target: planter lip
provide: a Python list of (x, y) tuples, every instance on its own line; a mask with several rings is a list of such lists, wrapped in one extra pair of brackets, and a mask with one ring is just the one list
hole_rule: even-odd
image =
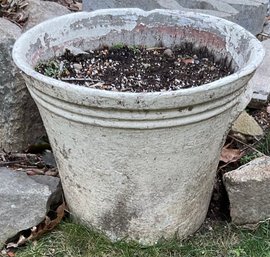
[[(187, 96), (208, 91), (216, 90), (236, 81), (241, 77), (244, 77), (252, 74), (261, 63), (264, 57), (265, 53), (263, 46), (256, 37), (239, 25), (224, 19), (206, 14), (176, 10), (158, 9), (147, 11), (137, 8), (116, 8), (114, 9), (103, 9), (90, 12), (82, 12), (64, 15), (42, 22), (21, 35), (14, 45), (12, 54), (14, 62), (21, 70), (25, 74), (47, 84), (59, 89), (60, 91), (64, 90), (74, 92), (80, 92), (80, 94), (87, 95), (91, 94), (91, 96), (100, 98), (104, 97), (108, 99), (127, 99), (134, 100), (140, 98), (146, 100), (144, 101), (150, 100), (157, 96), (166, 99), (171, 96)], [(44, 32), (43, 27), (51, 26), (56, 22), (63, 19), (78, 18), (78, 19), (89, 18), (104, 14), (111, 14), (117, 13), (118, 15), (130, 14), (146, 16), (157, 13), (172, 15), (182, 15), (187, 18), (194, 18), (198, 17), (212, 19), (216, 21), (221, 21), (230, 26), (242, 31), (252, 41), (253, 49), (256, 49), (256, 53), (251, 63), (251, 61), (241, 69), (230, 75), (209, 83), (201, 85), (197, 87), (176, 90), (174, 91), (152, 92), (141, 92), (137, 93), (133, 92), (125, 92), (111, 91), (91, 88), (61, 81), (41, 74), (35, 71), (33, 67), (27, 62), (23, 56), (24, 52), (25, 46), (29, 40), (29, 35), (38, 33), (40, 31)], [(214, 98), (220, 97), (219, 95)]]

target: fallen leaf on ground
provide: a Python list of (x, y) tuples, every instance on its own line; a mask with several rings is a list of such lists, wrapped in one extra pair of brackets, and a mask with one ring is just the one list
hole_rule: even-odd
[(8, 251), (7, 254), (8, 257), (15, 257), (17, 255), (12, 251)]
[(70, 4), (69, 9), (72, 11), (82, 11), (82, 3), (78, 2), (74, 2), (76, 3)]
[(56, 213), (57, 214), (56, 218), (52, 220), (47, 216), (46, 216), (44, 221), (36, 227), (33, 228), (32, 231), (31, 235), (29, 236), (28, 240), (35, 240), (39, 238), (39, 237), (55, 228), (61, 221), (63, 219), (65, 212), (65, 207), (66, 207), (65, 203), (63, 203), (57, 208)]
[(33, 241), (39, 238), (44, 234), (50, 231), (56, 227), (61, 221), (63, 218), (65, 214), (66, 203), (62, 203), (56, 210), (56, 218), (54, 219), (50, 219), (50, 217), (46, 216), (44, 220), (39, 225), (35, 226), (30, 229), (31, 233), (30, 236), (26, 237), (25, 237), (22, 235), (20, 235), (19, 239), (16, 243), (12, 242), (8, 243), (6, 249), (12, 248), (16, 248), (24, 244), (29, 241)]
[(235, 162), (239, 160), (243, 155), (244, 154), (240, 149), (228, 148), (226, 146), (224, 147), (223, 147), (220, 158), (220, 161), (222, 161), (226, 163), (233, 162)]

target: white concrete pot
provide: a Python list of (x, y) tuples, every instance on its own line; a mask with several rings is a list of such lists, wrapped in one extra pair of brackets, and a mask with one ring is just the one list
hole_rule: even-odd
[[(181, 237), (186, 236), (196, 231), (205, 219), (212, 191), (216, 171), (222, 146), (231, 123), (250, 100), (251, 90), (247, 83), (264, 57), (263, 48), (257, 39), (241, 27), (228, 21), (206, 15), (165, 10), (157, 10), (146, 12), (139, 9), (110, 9), (87, 13), (83, 12), (64, 16), (47, 21), (26, 32), (15, 44), (13, 54), (16, 64), (22, 71), (31, 94), (38, 106), (56, 158), (67, 202), (71, 212), (88, 224), (103, 231), (113, 240), (125, 237), (147, 244), (152, 244), (162, 237), (171, 237), (176, 233)], [(66, 47), (78, 47), (84, 50), (94, 49), (105, 44), (110, 45), (121, 42), (134, 45), (154, 46), (161, 43), (168, 47), (185, 42), (195, 43), (195, 47), (206, 46), (216, 54), (217, 58), (228, 54), (239, 68), (237, 72), (219, 80), (199, 87), (169, 92), (141, 93), (123, 93), (92, 89), (59, 81), (37, 73), (33, 67), (40, 61), (62, 53)]]

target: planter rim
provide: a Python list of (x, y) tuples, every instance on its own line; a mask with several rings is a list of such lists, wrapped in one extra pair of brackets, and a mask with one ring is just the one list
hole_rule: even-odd
[[(249, 32), (239, 25), (224, 19), (206, 14), (174, 10), (158, 9), (147, 11), (137, 8), (113, 8), (111, 9), (103, 9), (90, 12), (82, 12), (64, 15), (51, 19), (45, 21), (37, 25), (21, 35), (14, 45), (12, 55), (15, 63), (25, 74), (38, 80), (44, 83), (48, 83), (56, 88), (59, 88), (60, 90), (75, 91), (85, 94), (89, 93), (93, 96), (95, 96), (108, 98), (135, 99), (141, 96), (144, 100), (151, 99), (156, 96), (167, 98), (172, 95), (177, 96), (187, 96), (196, 93), (202, 93), (208, 90), (218, 89), (236, 81), (241, 77), (244, 77), (252, 74), (261, 63), (265, 54), (264, 48), (259, 40)], [(68, 20), (77, 17), (81, 19), (84, 18), (89, 18), (104, 14), (115, 13), (122, 15), (129, 13), (137, 15), (146, 16), (157, 13), (172, 15), (181, 15), (188, 18), (197, 17), (206, 18), (210, 18), (217, 21), (221, 21), (230, 26), (241, 31), (249, 38), (252, 43), (253, 47), (257, 52), (254, 59), (246, 65), (234, 73), (213, 82), (201, 85), (197, 87), (176, 90), (174, 91), (152, 92), (141, 92), (137, 93), (133, 92), (126, 92), (110, 91), (85, 87), (55, 79), (41, 74), (36, 71), (26, 61), (23, 55), (25, 52), (25, 46), (28, 46), (29, 38), (32, 34), (39, 34), (44, 31), (44, 27), (54, 26), (57, 22), (64, 19)]]

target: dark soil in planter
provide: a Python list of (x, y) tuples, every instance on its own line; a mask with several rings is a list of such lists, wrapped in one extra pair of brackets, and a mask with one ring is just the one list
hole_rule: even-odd
[(215, 62), (215, 56), (205, 48), (195, 51), (189, 44), (183, 47), (177, 46), (171, 49), (160, 47), (147, 48), (143, 46), (127, 46), (122, 44), (118, 44), (110, 48), (106, 47), (76, 55), (67, 50), (63, 55), (37, 65), (35, 69), (42, 74), (67, 82), (93, 88), (112, 91), (127, 92), (152, 92), (169, 91), (195, 87), (217, 80), (233, 73), (232, 65), (228, 62), (227, 58)]

